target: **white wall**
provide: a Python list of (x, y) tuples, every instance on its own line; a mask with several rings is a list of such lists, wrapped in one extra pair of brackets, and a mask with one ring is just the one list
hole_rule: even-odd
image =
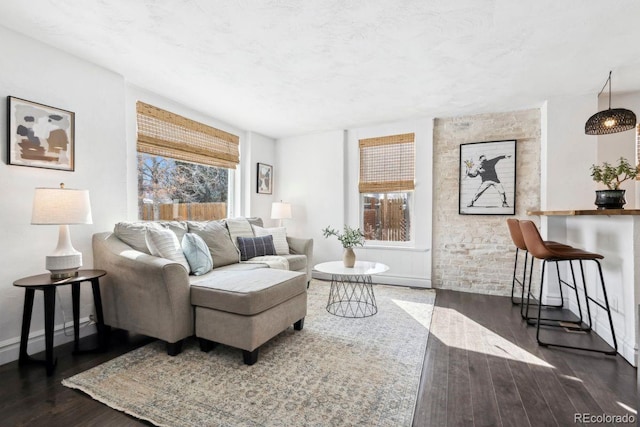
[(339, 227), (345, 223), (345, 136), (342, 130), (280, 139), (276, 142), (276, 177), (274, 190), (278, 200), (291, 203), (293, 219), (284, 221), (288, 231), (291, 236), (310, 237), (314, 239), (314, 255), (313, 264), (341, 258), (341, 247), (338, 241), (325, 239), (320, 231), (328, 225)]
[[(0, 239), (1, 244), (0, 266), (0, 364), (17, 359), (24, 294), (24, 290), (12, 286), (13, 281), (25, 276), (45, 273), (44, 258), (56, 246), (58, 230), (56, 226), (40, 226), (30, 225), (34, 187), (57, 187), (61, 181), (69, 188), (89, 189), (93, 216), (93, 225), (71, 226), (71, 237), (75, 248), (83, 253), (84, 267), (92, 267), (91, 235), (95, 232), (111, 228), (116, 221), (126, 216), (126, 164), (124, 160), (126, 149), (124, 119), (124, 81), (121, 76), (64, 53), (51, 47), (0, 27), (0, 55), (2, 62), (0, 69), (0, 95), (13, 96), (75, 112), (75, 172), (70, 172), (6, 165), (6, 143), (0, 144), (3, 161), (0, 165), (0, 181), (3, 185), (3, 203), (0, 212)], [(43, 301), (41, 292), (36, 292), (31, 329), (33, 338), (29, 348), (30, 354), (44, 349), (43, 330)], [(63, 324), (62, 307), (69, 327), (72, 316), (70, 287), (61, 287), (56, 309), (56, 328)], [(80, 318), (86, 321), (93, 307), (90, 286), (82, 284)], [(6, 104), (3, 99), (0, 105), (0, 135), (6, 136)], [(56, 344), (73, 339), (58, 333), (55, 339)]]
[[(272, 202), (280, 199), (276, 198), (279, 185), (279, 175), (281, 168), (275, 164), (275, 140), (254, 132), (247, 132), (247, 139), (246, 150), (242, 152), (242, 158), (244, 171), (243, 178), (243, 186), (246, 190), (246, 204), (242, 215), (261, 217), (266, 226), (277, 226), (276, 220), (270, 220), (271, 206)], [(270, 195), (257, 193), (257, 163), (268, 164), (274, 166), (273, 187), (273, 194)]]
[(590, 166), (596, 162), (597, 137), (584, 134), (584, 125), (587, 119), (597, 111), (597, 104), (594, 95), (557, 98), (549, 100), (542, 109), (541, 187), (541, 210), (594, 209), (595, 185), (590, 176)]

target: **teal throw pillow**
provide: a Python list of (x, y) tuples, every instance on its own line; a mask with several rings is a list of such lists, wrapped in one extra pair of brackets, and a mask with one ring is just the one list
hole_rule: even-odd
[(211, 254), (207, 245), (203, 239), (199, 235), (192, 233), (185, 233), (182, 240), (181, 244), (184, 255), (190, 267), (193, 274), (197, 276), (202, 275), (212, 270), (213, 266), (213, 262)]

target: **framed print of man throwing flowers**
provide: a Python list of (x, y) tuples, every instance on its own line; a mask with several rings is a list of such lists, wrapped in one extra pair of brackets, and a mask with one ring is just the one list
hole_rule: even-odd
[(459, 214), (477, 214), (510, 215), (515, 214), (515, 168), (516, 140), (498, 141), (460, 144), (460, 173)]

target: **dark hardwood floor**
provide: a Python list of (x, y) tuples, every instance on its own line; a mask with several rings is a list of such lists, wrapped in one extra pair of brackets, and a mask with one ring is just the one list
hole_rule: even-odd
[[(535, 328), (527, 326), (520, 318), (518, 308), (512, 306), (508, 298), (438, 290), (414, 422), (414, 427), (477, 426), (573, 426), (575, 413), (589, 413), (595, 415), (629, 413), (624, 407), (637, 409), (636, 369), (619, 356), (615, 357), (577, 351), (538, 347), (535, 338)], [(53, 377), (46, 377), (44, 368), (39, 366), (18, 367), (17, 361), (0, 367), (0, 426), (138, 426), (147, 424), (97, 402), (80, 392), (61, 386), (61, 380), (150, 342), (148, 338), (129, 335), (121, 331), (114, 331), (108, 353), (72, 356), (72, 343), (56, 347), (58, 364)], [(83, 346), (91, 346), (94, 336), (82, 340)]]
[[(519, 307), (513, 306), (508, 298), (438, 290), (414, 423), (414, 427), (431, 426), (561, 426), (583, 425), (575, 422), (575, 414), (587, 413), (595, 416), (632, 414), (637, 420), (638, 395), (635, 369), (620, 356), (610, 356), (582, 351), (539, 346), (535, 338), (535, 327), (526, 325), (519, 315)], [(600, 340), (587, 334), (571, 334), (549, 330), (543, 331), (552, 339), (588, 343)]]

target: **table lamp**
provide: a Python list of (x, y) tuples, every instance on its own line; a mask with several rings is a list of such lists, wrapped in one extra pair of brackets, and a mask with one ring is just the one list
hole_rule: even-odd
[(77, 276), (77, 271), (82, 265), (82, 254), (72, 247), (68, 225), (76, 224), (92, 224), (92, 217), (88, 190), (68, 189), (64, 188), (64, 183), (60, 183), (60, 188), (36, 188), (34, 198), (31, 224), (42, 225), (59, 225), (59, 236), (57, 246), (51, 255), (46, 256), (46, 269), (50, 271), (52, 279), (62, 279)]
[(284, 203), (282, 201), (278, 202), (273, 202), (271, 212), (271, 219), (279, 219), (279, 225), (281, 228), (283, 219), (288, 219), (292, 218), (291, 209), (291, 205), (288, 203)]

